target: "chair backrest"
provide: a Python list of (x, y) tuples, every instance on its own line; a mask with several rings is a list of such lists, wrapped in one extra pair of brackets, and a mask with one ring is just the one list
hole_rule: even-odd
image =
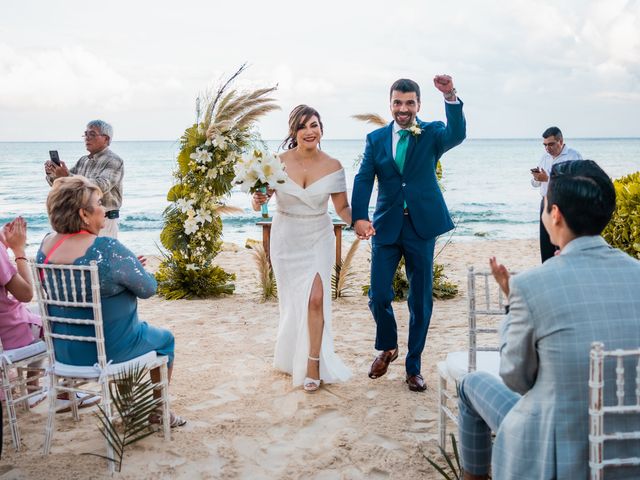
[[(505, 297), (491, 273), (486, 271), (475, 271), (472, 265), (468, 270), (467, 278), (468, 282), (468, 364), (469, 372), (475, 371), (477, 366), (476, 357), (477, 351), (499, 351), (498, 336), (498, 323), (504, 318), (506, 301)], [(479, 342), (479, 334), (482, 340)]]
[[(104, 340), (98, 267), (96, 261), (91, 261), (89, 265), (71, 265), (39, 264), (31, 263), (32, 274), (35, 285), (35, 289), (45, 333), (45, 340), (50, 356), (51, 366), (55, 361), (54, 339), (82, 342), (96, 343), (97, 359), (98, 364), (101, 369), (105, 369), (107, 364)], [(94, 333), (90, 336), (56, 333), (54, 324), (83, 325), (91, 327)], [(50, 307), (65, 307), (64, 310), (58, 308), (57, 311), (72, 312), (83, 308), (89, 318), (77, 318), (50, 314)]]
[[(624, 458), (604, 458), (604, 442), (608, 440), (618, 441), (635, 441), (640, 440), (640, 430), (634, 431), (605, 431), (604, 425), (605, 415), (635, 414), (640, 416), (640, 348), (632, 350), (619, 350), (606, 351), (603, 342), (594, 342), (591, 347), (590, 354), (590, 368), (589, 389), (590, 393), (589, 410), (590, 427), (589, 432), (589, 463), (591, 475), (591, 479), (603, 479), (604, 467), (619, 466), (640, 466), (640, 456)], [(607, 357), (615, 358), (615, 404), (605, 406), (605, 361)], [(625, 386), (625, 359), (627, 359), (627, 367), (635, 368), (635, 389)], [(626, 391), (635, 393), (631, 396), (627, 395), (633, 401), (625, 403), (625, 395)]]

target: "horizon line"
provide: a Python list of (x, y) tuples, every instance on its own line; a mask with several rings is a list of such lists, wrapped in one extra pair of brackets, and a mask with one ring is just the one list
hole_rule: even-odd
[[(83, 143), (83, 140), (0, 140), (0, 143), (65, 143)], [(597, 137), (571, 137), (570, 141), (577, 140), (640, 140), (640, 136), (618, 136), (606, 137), (601, 136)], [(464, 140), (500, 140), (505, 141), (528, 140), (538, 140), (542, 137), (471, 137)], [(148, 142), (180, 142), (179, 138), (174, 139), (135, 139), (113, 140), (113, 142), (137, 142), (141, 143)], [(363, 141), (366, 139), (364, 138), (332, 138), (322, 139), (325, 141)], [(280, 142), (282, 139), (262, 139), (266, 142)]]

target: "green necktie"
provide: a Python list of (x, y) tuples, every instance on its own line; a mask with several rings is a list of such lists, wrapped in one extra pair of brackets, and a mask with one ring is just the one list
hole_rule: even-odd
[(398, 133), (401, 136), (397, 144), (396, 149), (395, 163), (396, 163), (401, 174), (403, 173), (403, 171), (407, 149), (409, 144), (409, 136), (410, 132), (407, 130), (399, 130)]

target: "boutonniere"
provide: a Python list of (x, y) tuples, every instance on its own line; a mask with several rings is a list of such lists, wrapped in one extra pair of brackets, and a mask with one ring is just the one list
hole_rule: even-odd
[(422, 132), (422, 130), (420, 126), (416, 123), (415, 123), (408, 129), (413, 137), (418, 137)]

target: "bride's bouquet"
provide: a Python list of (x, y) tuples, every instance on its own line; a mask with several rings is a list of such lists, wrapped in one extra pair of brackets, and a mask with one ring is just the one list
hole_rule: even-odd
[[(250, 156), (238, 160), (234, 167), (235, 176), (232, 183), (239, 185), (242, 191), (252, 193), (259, 191), (266, 193), (269, 185), (281, 184), (285, 182), (287, 176), (285, 172), (284, 165), (276, 155), (258, 150), (254, 150)], [(264, 218), (269, 218), (268, 210), (266, 202), (261, 208), (261, 213)]]

